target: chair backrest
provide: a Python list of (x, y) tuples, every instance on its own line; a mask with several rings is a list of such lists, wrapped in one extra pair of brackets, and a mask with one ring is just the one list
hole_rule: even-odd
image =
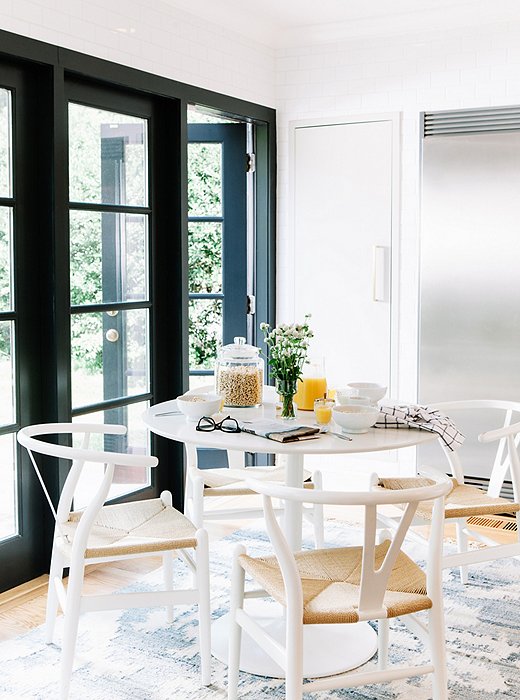
[[(364, 528), (361, 575), (358, 608), (359, 620), (386, 617), (383, 601), (389, 578), (420, 501), (434, 500), (433, 513), (428, 552), (427, 581), (428, 594), (439, 595), (441, 575), (441, 558), (444, 515), (444, 496), (452, 489), (452, 482), (446, 475), (428, 469), (429, 485), (399, 490), (388, 490), (378, 487), (378, 476), (373, 474), (370, 481), (371, 489), (363, 492), (344, 492), (313, 490), (290, 487), (272, 482), (260, 482), (251, 477), (246, 480), (248, 487), (263, 495), (264, 510), (267, 530), (280, 566), (285, 585), (288, 614), (301, 614), (302, 604), (302, 587), (294, 555), (276, 518), (272, 502), (273, 498), (316, 504), (326, 504), (338, 506), (362, 506), (364, 510)], [(380, 565), (376, 570), (377, 511), (378, 507), (392, 504), (405, 506), (393, 539), (390, 532), (385, 532), (385, 539), (392, 540)]]
[(507, 448), (507, 462), (505, 458), (502, 463), (498, 463), (492, 472), (488, 490), (489, 495), (496, 496), (500, 493), (508, 469), (511, 476), (515, 501), (520, 503), (520, 456), (518, 451), (520, 438), (520, 422), (518, 422), (499, 429), (490, 431), (479, 435), (479, 441), (483, 443), (487, 443), (499, 440), (499, 445), (505, 441)]
[[(115, 467), (146, 467), (151, 468), (157, 466), (158, 462), (156, 457), (91, 449), (89, 447), (92, 435), (123, 435), (127, 430), (125, 426), (82, 423), (51, 423), (28, 426), (21, 429), (17, 435), (18, 442), (26, 448), (55, 519), (57, 530), (64, 540), (68, 542), (68, 537), (61, 526), (67, 521), (71, 510), (75, 491), (84, 466), (89, 463), (105, 464), (104, 476), (92, 499), (82, 515), (74, 539), (78, 546), (86, 545), (88, 534), (97, 514), (106, 500), (113, 478)], [(44, 455), (71, 461), (72, 465), (63, 486), (56, 510), (46, 488), (35, 455)], [(81, 448), (47, 441), (43, 439), (52, 436), (71, 436), (75, 434), (82, 436)]]
[[(520, 477), (519, 468), (515, 466), (518, 461), (518, 450), (520, 443), (520, 430), (514, 429), (499, 434), (499, 430), (513, 427), (520, 419), (520, 402), (501, 400), (481, 399), (483, 400), (470, 400), (454, 401), (431, 404), (432, 407), (452, 417), (456, 424), (458, 411), (468, 411), (490, 415), (495, 415), (500, 428), (487, 431), (479, 436), (479, 441), (485, 444), (498, 439), (498, 442), (493, 460), (488, 488), (488, 494), (493, 497), (499, 496), (506, 477), (510, 472), (516, 499), (519, 498)], [(461, 457), (464, 452), (464, 445), (460, 451), (452, 452), (444, 449), (454, 477), (460, 483), (464, 483), (464, 467)], [(492, 439), (480, 439), (487, 433), (495, 435)]]

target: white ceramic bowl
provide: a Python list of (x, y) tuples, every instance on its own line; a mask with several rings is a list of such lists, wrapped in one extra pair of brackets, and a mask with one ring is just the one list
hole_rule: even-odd
[(375, 407), (367, 406), (340, 405), (333, 407), (333, 420), (341, 427), (344, 432), (353, 433), (363, 433), (367, 432), (369, 428), (375, 424), (379, 414), (379, 410)]
[(387, 387), (376, 383), (366, 382), (354, 382), (347, 385), (344, 391), (346, 396), (351, 397), (360, 396), (369, 398), (374, 405), (386, 395)]
[(217, 412), (220, 408), (221, 402), (221, 398), (218, 394), (192, 391), (176, 398), (178, 408), (186, 417), (189, 422), (195, 422), (204, 416), (210, 416)]
[(373, 401), (368, 397), (364, 396), (350, 396), (347, 389), (340, 389), (336, 391), (336, 401), (338, 405), (352, 405), (371, 406)]

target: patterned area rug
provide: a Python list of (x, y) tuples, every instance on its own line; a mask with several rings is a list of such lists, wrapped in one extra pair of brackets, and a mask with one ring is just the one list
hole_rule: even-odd
[[(111, 613), (92, 613), (81, 617), (76, 660), (71, 687), (71, 699), (156, 700), (190, 698), (204, 700), (224, 700), (226, 696), (226, 666), (213, 659), (213, 684), (205, 689), (200, 687), (196, 635), (196, 614), (194, 608), (179, 608), (173, 625), (166, 624), (164, 609), (122, 611)], [(445, 572), (445, 599), (450, 698), (458, 700), (494, 700), (520, 698), (520, 561), (506, 561), (471, 567), (471, 584), (462, 587), (455, 572)], [(45, 645), (42, 627), (0, 645), (0, 698), (58, 698), (59, 645)], [(265, 534), (254, 530), (242, 530), (212, 545), (211, 555), (213, 614), (216, 618), (226, 612), (229, 599), (229, 573), (231, 556), (235, 543), (244, 542), (250, 552), (260, 554), (271, 550)], [(383, 685), (308, 694), (307, 700), (428, 700), (431, 696), (431, 679), (427, 677)], [(394, 622), (391, 626), (391, 662), (414, 663), (428, 658), (422, 646), (404, 626)], [(283, 699), (285, 694), (283, 682), (242, 673), (239, 696), (247, 700)], [(358, 537), (343, 524), (329, 523), (327, 530), (328, 544), (344, 544), (346, 530), (352, 543)], [(144, 590), (154, 587), (160, 588), (161, 572), (151, 573), (129, 590)], [(56, 641), (60, 642), (61, 626), (58, 619)], [(179, 585), (187, 573), (178, 571)]]

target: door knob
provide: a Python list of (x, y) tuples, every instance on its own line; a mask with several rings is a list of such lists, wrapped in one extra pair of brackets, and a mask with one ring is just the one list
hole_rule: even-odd
[(118, 341), (119, 337), (119, 332), (115, 329), (112, 328), (107, 330), (105, 336), (107, 341), (114, 343)]

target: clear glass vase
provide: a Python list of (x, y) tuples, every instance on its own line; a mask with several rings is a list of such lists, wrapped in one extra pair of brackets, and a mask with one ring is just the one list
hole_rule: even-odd
[(297, 386), (296, 380), (282, 380), (278, 379), (276, 382), (276, 389), (280, 397), (282, 408), (280, 418), (286, 420), (291, 420), (295, 418), (295, 410), (294, 395), (296, 394)]

